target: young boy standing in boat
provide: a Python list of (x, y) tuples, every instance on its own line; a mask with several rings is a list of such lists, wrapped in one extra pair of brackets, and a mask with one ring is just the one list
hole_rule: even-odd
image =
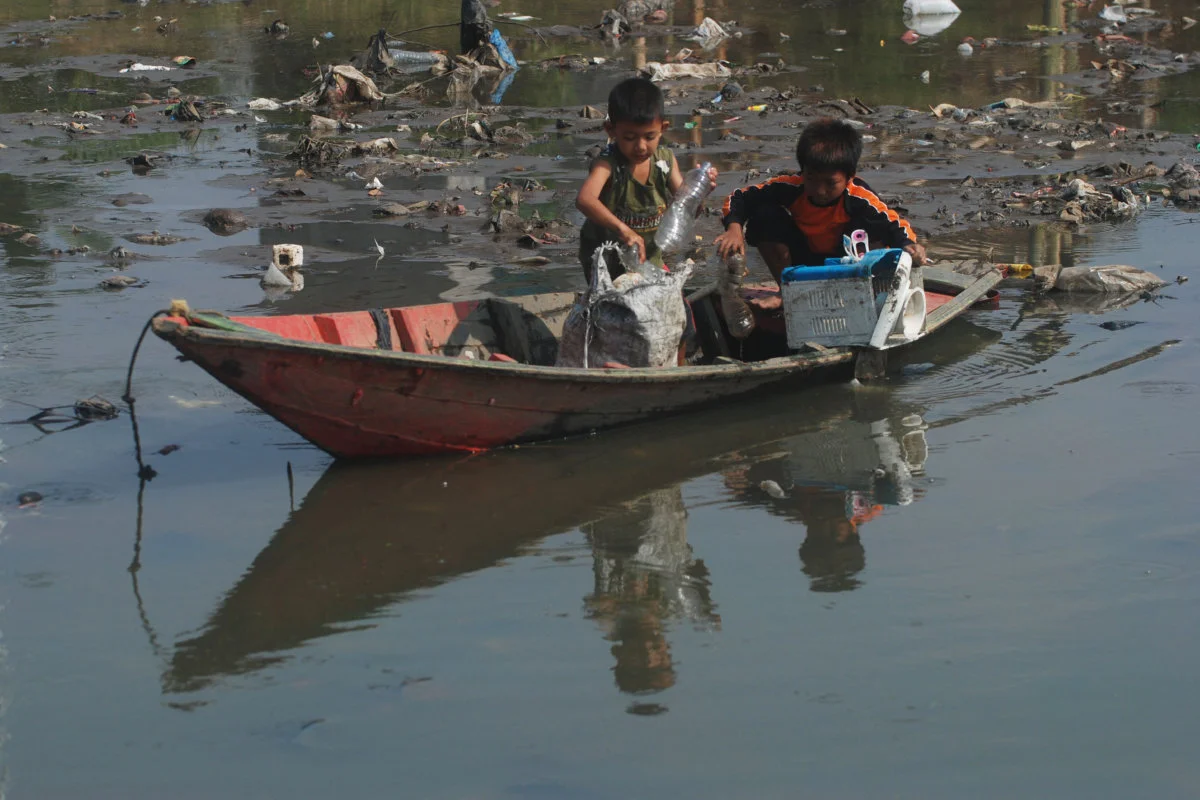
[[(665, 268), (654, 237), (663, 215), (684, 180), (673, 152), (661, 142), (663, 133), (669, 124), (664, 118), (664, 103), (662, 91), (646, 78), (631, 78), (621, 82), (609, 93), (608, 118), (603, 126), (611, 141), (591, 164), (588, 175), (578, 193), (576, 207), (587, 217), (580, 236), (580, 258), (586, 278), (591, 282), (594, 251), (604, 242), (614, 241), (637, 249), (640, 258)], [(607, 253), (605, 262), (614, 279), (625, 270), (612, 253)], [(715, 186), (716, 171), (711, 169), (709, 175)]]
[(844, 256), (843, 236), (862, 229), (871, 247), (899, 247), (910, 253), (916, 266), (924, 263), (925, 253), (911, 225), (883, 202), (856, 173), (863, 146), (861, 134), (845, 121), (823, 118), (808, 124), (799, 137), (796, 154), (800, 169), (799, 175), (786, 175), (734, 191), (724, 203), (722, 221), (727, 231), (716, 239), (719, 254), (724, 257), (745, 251), (746, 243), (756, 246), (777, 282), (783, 270), (792, 265), (822, 265), (826, 258)]

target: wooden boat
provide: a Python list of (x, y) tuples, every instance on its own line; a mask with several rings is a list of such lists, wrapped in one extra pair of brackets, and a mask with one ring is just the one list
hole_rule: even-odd
[[(553, 367), (563, 323), (576, 297), (570, 292), (327, 314), (229, 318), (209, 313), (159, 317), (153, 323), (154, 332), (235, 392), (332, 455), (345, 458), (472, 452), (508, 445), (573, 436), (691, 409), (772, 386), (851, 374), (859, 349), (814, 347), (800, 353), (787, 350), (776, 288), (748, 289), (759, 325), (744, 342), (731, 338), (721, 319), (718, 294), (710, 286), (690, 294), (700, 349), (687, 367), (578, 369)], [(995, 270), (973, 277), (927, 267), (924, 274), (928, 309), (926, 332), (931, 334), (990, 294), (1002, 277)]]

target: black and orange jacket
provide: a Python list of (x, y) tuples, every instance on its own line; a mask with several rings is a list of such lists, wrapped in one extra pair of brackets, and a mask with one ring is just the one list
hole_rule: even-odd
[[(848, 184), (841, 207), (833, 214), (814, 206), (805, 199), (803, 175), (785, 175), (734, 191), (725, 201), (722, 214), (722, 224), (726, 227), (735, 222), (745, 227), (748, 221), (752, 229), (755, 215), (767, 207), (783, 207), (791, 217), (800, 235), (790, 242), (795, 263), (820, 264), (825, 258), (844, 256), (842, 236), (860, 228), (866, 232), (871, 247), (902, 247), (918, 240), (910, 224), (887, 206), (862, 179), (855, 177)], [(807, 245), (807, 253), (797, 253), (797, 240), (801, 240)]]

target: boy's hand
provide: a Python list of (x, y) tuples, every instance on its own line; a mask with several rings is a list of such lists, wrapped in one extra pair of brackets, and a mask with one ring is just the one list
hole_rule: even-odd
[(625, 227), (617, 231), (620, 240), (625, 247), (635, 247), (638, 253), (639, 263), (646, 261), (646, 247), (644, 239), (630, 228)]
[(724, 259), (734, 254), (745, 254), (745, 242), (741, 225), (737, 223), (732, 223), (725, 232), (715, 239), (718, 254)]
[(902, 248), (905, 252), (909, 253), (912, 258), (914, 266), (923, 266), (926, 262), (926, 250), (920, 243), (912, 243)]

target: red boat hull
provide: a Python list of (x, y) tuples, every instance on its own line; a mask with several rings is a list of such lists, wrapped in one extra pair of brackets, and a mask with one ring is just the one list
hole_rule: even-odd
[[(569, 293), (342, 313), (232, 319), (205, 314), (159, 317), (152, 330), (225, 385), (327, 452), (344, 459), (477, 451), (503, 446), (579, 435), (686, 410), (781, 383), (801, 381), (855, 363), (855, 350), (816, 348), (808, 352), (744, 362), (709, 351), (707, 365), (648, 369), (612, 368), (584, 369), (552, 367), (563, 320), (574, 299)], [(975, 279), (942, 272), (942, 287), (949, 293), (927, 317), (926, 330), (933, 331), (978, 301), (1001, 279), (998, 272)], [(716, 297), (700, 293), (692, 304), (704, 348), (733, 350), (720, 321)]]
[(160, 320), (155, 330), (215, 378), (332, 455), (347, 458), (429, 454), (452, 451), (477, 451), (512, 444), (571, 436), (672, 413), (784, 381), (804, 378), (818, 369), (852, 362), (853, 353), (841, 351), (821, 356), (799, 356), (750, 365), (664, 369), (579, 370), (383, 352), (363, 352), (354, 348), (248, 337)]

